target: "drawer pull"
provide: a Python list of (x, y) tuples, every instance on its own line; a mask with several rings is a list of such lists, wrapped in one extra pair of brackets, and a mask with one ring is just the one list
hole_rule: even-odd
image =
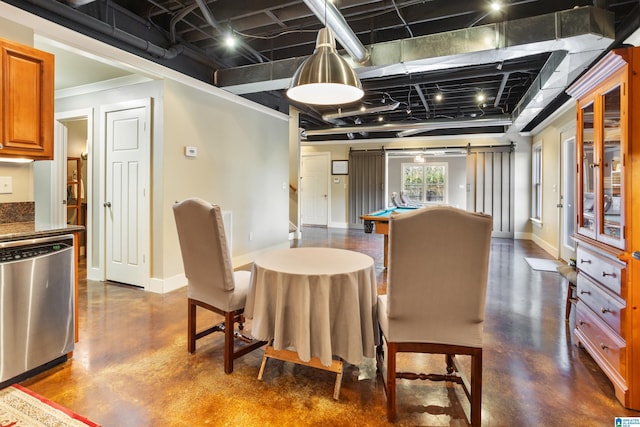
[(601, 306), (601, 311), (604, 315), (605, 314), (609, 312), (611, 312), (613, 311), (606, 308), (602, 307)]
[(603, 343), (600, 343), (600, 346), (602, 350), (608, 350), (609, 348), (608, 346)]
[(602, 277), (607, 277), (607, 276), (615, 278), (617, 277), (617, 275), (614, 271), (614, 273), (610, 273), (602, 272)]
[(583, 326), (587, 324), (588, 323), (582, 320), (581, 320), (578, 322), (580, 326)]
[(591, 264), (592, 262), (592, 261), (588, 259), (584, 260), (586, 259), (580, 259), (580, 263), (587, 264)]
[(590, 291), (582, 290), (581, 289), (580, 294), (584, 294), (591, 295), (591, 292)]

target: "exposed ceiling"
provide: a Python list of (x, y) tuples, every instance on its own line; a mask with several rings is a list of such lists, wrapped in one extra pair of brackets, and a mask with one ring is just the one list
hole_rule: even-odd
[[(501, 132), (511, 123), (520, 131), (530, 130), (567, 99), (564, 89), (604, 52), (619, 45), (640, 26), (640, 0), (587, 1), (545, 0), (503, 0), (501, 12), (491, 12), (488, 1), (414, 0), (339, 0), (334, 7), (349, 27), (346, 31), (338, 30), (338, 48), (345, 44), (353, 55), (352, 43), (363, 48), (368, 57), (351, 59), (366, 91), (362, 102), (347, 106), (322, 108), (293, 104), (301, 111), (300, 125), (309, 140), (367, 138), (460, 133)], [(54, 2), (49, 0), (9, 1), (7, 2), (65, 26), (286, 113), (290, 103), (284, 94), (293, 73), (302, 60), (313, 52), (317, 33), (325, 17), (331, 17), (332, 5), (325, 7), (323, 1), (250, 0), (71, 0)], [(238, 42), (235, 49), (228, 48), (223, 41), (232, 32)], [(350, 41), (342, 33), (350, 30), (356, 36)], [(311, 9), (315, 3), (321, 6), (317, 17)], [(357, 111), (363, 105), (371, 110), (365, 113)], [(480, 92), (486, 97), (481, 102), (475, 98)]]

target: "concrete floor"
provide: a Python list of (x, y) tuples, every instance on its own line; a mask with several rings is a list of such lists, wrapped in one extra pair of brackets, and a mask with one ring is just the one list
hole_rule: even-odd
[[(186, 288), (160, 295), (113, 283), (88, 282), (81, 273), (79, 305), (80, 338), (71, 360), (22, 383), (26, 387), (105, 426), (387, 426), (385, 394), (373, 361), (346, 367), (339, 402), (332, 399), (335, 374), (278, 361), (269, 361), (262, 381), (256, 380), (263, 353), (260, 349), (237, 360), (232, 375), (224, 375), (222, 360), (222, 333), (199, 340), (195, 354), (187, 354), (186, 311)], [(492, 243), (485, 325), (482, 416), (484, 426), (613, 426), (617, 416), (640, 417), (640, 412), (626, 410), (616, 401), (611, 383), (587, 354), (572, 343), (573, 316), (568, 324), (564, 318), (566, 284), (558, 273), (533, 271), (523, 257), (551, 258), (531, 241), (494, 239)], [(442, 383), (401, 380), (398, 389), (398, 425), (439, 426), (465, 426), (468, 405), (458, 386)], [(299, 246), (328, 246), (357, 250), (371, 255), (376, 261), (379, 292), (384, 294), (386, 287), (385, 271), (382, 266), (382, 236), (355, 231), (305, 227)], [(445, 372), (444, 359), (440, 356), (419, 356), (407, 357), (401, 362)], [(199, 311), (199, 319), (212, 322), (220, 319)]]

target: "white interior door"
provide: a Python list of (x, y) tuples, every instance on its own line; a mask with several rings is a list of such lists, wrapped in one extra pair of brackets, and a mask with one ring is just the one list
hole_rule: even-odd
[(327, 226), (328, 222), (329, 198), (328, 190), (329, 188), (329, 167), (330, 153), (316, 153), (302, 156), (301, 161), (302, 165), (301, 170), (300, 186), (301, 194), (301, 223), (305, 225), (322, 225)]
[(106, 130), (106, 181), (104, 202), (106, 234), (105, 238), (106, 268), (106, 280), (114, 281), (147, 288), (149, 273), (148, 263), (149, 233), (149, 147), (150, 143), (149, 122), (150, 107), (148, 103), (144, 105), (131, 105), (127, 102), (122, 108), (105, 111), (104, 115)]
[(561, 213), (560, 226), (560, 257), (567, 262), (574, 257), (575, 260), (575, 242), (572, 236), (575, 230), (575, 183), (576, 157), (575, 136), (562, 141), (562, 147), (561, 160), (562, 170), (560, 175), (562, 179), (560, 201), (559, 205)]
[(67, 128), (57, 120), (54, 124), (54, 160), (50, 161), (38, 161), (33, 163), (34, 181), (35, 223), (50, 226), (62, 226), (66, 225), (66, 186)]

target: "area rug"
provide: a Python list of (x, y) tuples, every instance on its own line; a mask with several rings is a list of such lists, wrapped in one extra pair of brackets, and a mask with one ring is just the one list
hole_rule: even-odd
[(525, 260), (533, 270), (540, 271), (546, 271), (557, 272), (557, 267), (562, 264), (560, 261), (547, 259), (525, 257)]
[(15, 384), (4, 389), (0, 390), (0, 426), (5, 427), (33, 427), (37, 426), (50, 427), (100, 427), (99, 425), (77, 414), (72, 411), (57, 404), (17, 384)]

